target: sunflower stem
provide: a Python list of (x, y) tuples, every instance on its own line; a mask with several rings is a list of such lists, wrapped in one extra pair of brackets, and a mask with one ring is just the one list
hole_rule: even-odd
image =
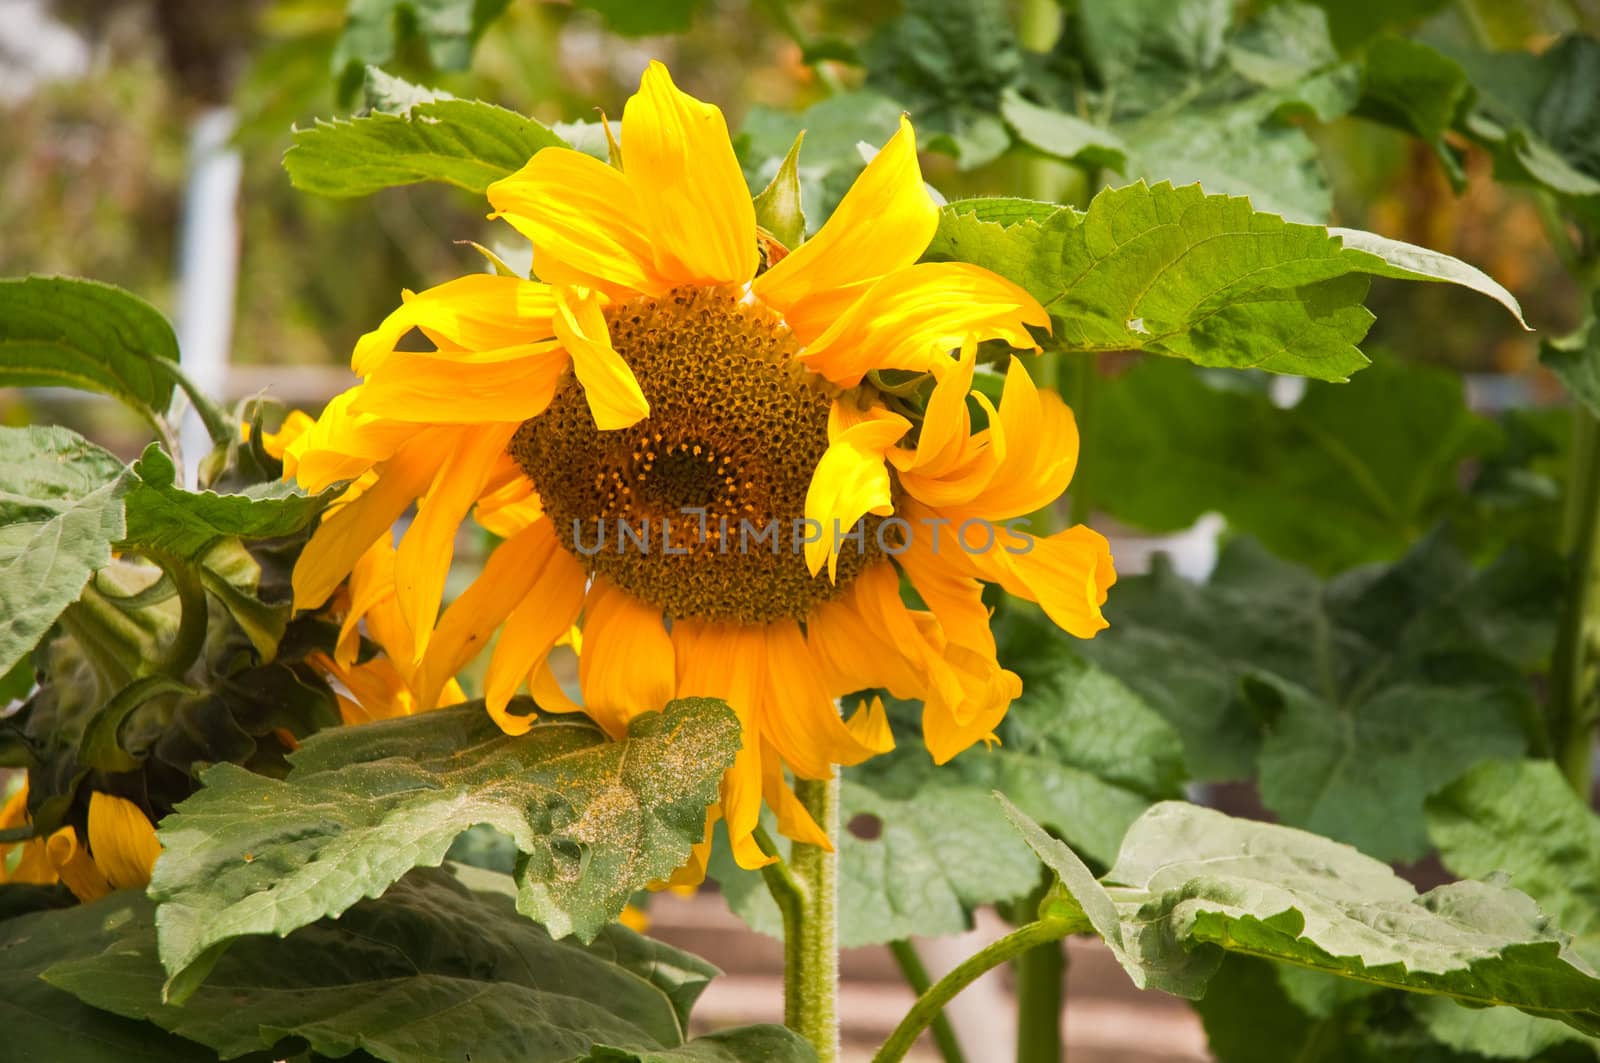
[(1018, 1009), (1017, 1063), (1060, 1063), (1066, 1059), (1066, 1046), (1062, 1036), (1062, 1021), (1066, 991), (1066, 951), (1059, 942), (1042, 944), (1021, 953), (1013, 961)]
[[(923, 996), (931, 987), (932, 981), (913, 943), (908, 938), (890, 942), (890, 950), (907, 984), (918, 997)], [(934, 1013), (930, 1026), (930, 1033), (944, 1063), (967, 1063), (957, 1036), (942, 1006)]]
[[(792, 929), (786, 916), (785, 1024), (812, 1044), (820, 1063), (837, 1063), (841, 1051), (837, 1011), (838, 985), (838, 868), (836, 852), (796, 841), (792, 848), (789, 869), (799, 895), (799, 917)], [(794, 787), (797, 798), (830, 840), (839, 837), (839, 782), (837, 768), (830, 778), (822, 780), (797, 779)]]
[(1596, 629), (1600, 622), (1600, 420), (1579, 404), (1574, 409), (1571, 476), (1568, 484), (1563, 537), (1571, 575), (1552, 665), (1548, 716), (1549, 738), (1557, 764), (1576, 792), (1587, 801), (1592, 787), (1593, 733), (1600, 709), (1600, 633)]
[(979, 977), (996, 967), (1040, 945), (1057, 940), (1080, 928), (1068, 921), (1050, 920), (1030, 923), (990, 944), (961, 963), (924, 993), (873, 1058), (873, 1063), (896, 1063), (904, 1058), (920, 1034), (948, 1002)]

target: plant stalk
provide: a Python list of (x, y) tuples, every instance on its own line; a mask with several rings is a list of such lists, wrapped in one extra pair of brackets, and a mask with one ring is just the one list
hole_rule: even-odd
[[(838, 1016), (838, 867), (837, 852), (798, 842), (792, 847), (789, 869), (800, 897), (797, 924), (791, 931), (786, 920), (785, 1024), (812, 1044), (820, 1063), (837, 1063), (841, 1052)], [(799, 801), (831, 840), (839, 837), (839, 780), (837, 768), (826, 780), (796, 780), (794, 790)]]
[(894, 1063), (904, 1058), (922, 1031), (930, 1025), (946, 1004), (976, 979), (990, 970), (1039, 945), (1058, 940), (1079, 928), (1074, 923), (1062, 920), (1033, 922), (992, 943), (964, 961), (932, 986), (916, 1003), (873, 1058), (873, 1063)]
[[(890, 942), (890, 950), (905, 980), (914, 993), (919, 997), (926, 993), (933, 983), (912, 941), (902, 939)], [(940, 1008), (933, 1016), (930, 1026), (931, 1035), (944, 1063), (965, 1063), (965, 1057), (958, 1039), (946, 1013)]]
[(1065, 1003), (1067, 962), (1065, 949), (1060, 941), (1038, 945), (1018, 955), (1013, 962), (1018, 1003), (1017, 1063), (1060, 1063), (1066, 1059), (1066, 1047), (1062, 1034), (1062, 1015)]
[(1587, 801), (1592, 790), (1593, 732), (1600, 701), (1600, 669), (1595, 652), (1600, 646), (1600, 633), (1595, 630), (1600, 621), (1600, 421), (1580, 403), (1574, 409), (1571, 469), (1564, 518), (1563, 540), (1572, 575), (1553, 659), (1549, 705), (1550, 746), (1559, 768), (1578, 794)]

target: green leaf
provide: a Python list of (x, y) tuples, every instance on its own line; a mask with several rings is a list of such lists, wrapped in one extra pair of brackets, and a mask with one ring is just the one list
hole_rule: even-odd
[(427, 97), (393, 114), (376, 110), (355, 119), (318, 120), (313, 127), (295, 130), (294, 141), (283, 160), (294, 187), (327, 196), (348, 197), (367, 195), (387, 187), (437, 180), (481, 195), (489, 184), (518, 170), (541, 148), (565, 145), (555, 132), (538, 122), (492, 104), (426, 92)]
[(1570, 394), (1593, 414), (1600, 416), (1600, 323), (1600, 294), (1596, 294), (1585, 323), (1574, 332), (1564, 337), (1542, 343), (1540, 351), (1540, 361), (1558, 376)]
[(996, 797), (1015, 831), (1021, 836), (1034, 853), (1057, 877), (1061, 886), (1077, 905), (1085, 924), (1081, 929), (1093, 929), (1124, 964), (1124, 940), (1120, 916), (1110, 896), (1100, 885), (1090, 870), (1069, 847), (1049, 834), (998, 791)]
[(1592, 222), (1600, 218), (1600, 149), (1596, 148), (1595, 130), (1600, 120), (1600, 40), (1572, 34), (1537, 55), (1525, 52), (1489, 52), (1461, 49), (1446, 49), (1446, 55), (1463, 69), (1477, 93), (1476, 104), (1460, 123), (1463, 131), (1494, 154), (1496, 180), (1544, 186)]
[(1559, 932), (1526, 894), (1501, 886), (1472, 881), (1455, 882), (1420, 895), (1388, 866), (1329, 839), (1287, 827), (1244, 820), (1185, 803), (1156, 804), (1130, 831), (1115, 866), (1100, 883), (1084, 882), (1082, 869), (1053, 854), (1073, 874), (1063, 885), (1105, 922), (1103, 894), (1115, 905), (1120, 946), (1112, 939), (1113, 951), (1136, 984), (1198, 999), (1227, 951), (1277, 960), (1377, 985), (1450, 997), (1475, 1005), (1507, 1005), (1561, 1020), (1581, 1030), (1600, 1031), (1600, 980), (1567, 949)]
[(1153, 532), (1180, 532), (1208, 512), (1220, 512), (1233, 531), (1257, 537), (1274, 555), (1327, 573), (1402, 554), (1428, 527), (1468, 509), (1461, 464), (1497, 451), (1502, 437), (1492, 423), (1468, 411), (1459, 374), (1385, 358), (1344, 385), (1310, 383), (1302, 400), (1285, 410), (1265, 390), (1161, 360), (1146, 360), (1119, 377), (1099, 381), (1096, 416), (1087, 425), (1086, 450), (1094, 455), (1077, 487), (1117, 519)]
[(252, 486), (237, 494), (186, 491), (176, 485), (176, 470), (171, 458), (156, 444), (151, 444), (132, 468), (136, 478), (126, 496), (126, 542), (195, 561), (225, 538), (268, 539), (302, 532), (341, 491), (336, 488), (311, 496), (289, 481), (276, 481)]
[(867, 69), (867, 87), (900, 101), (912, 114), (926, 149), (953, 154), (961, 168), (970, 169), (992, 160), (1010, 147), (1010, 137), (998, 113), (1001, 94), (1017, 80), (1024, 60), (1002, 0), (907, 0), (900, 15), (878, 28), (861, 52)]
[(94, 904), (34, 911), (0, 921), (0, 977), (7, 989), (0, 997), (0, 1013), (5, 1019), (6, 1052), (14, 1059), (52, 1063), (107, 1063), (110, 1059), (130, 1063), (215, 1063), (217, 1053), (171, 1035), (152, 1024), (131, 1020), (81, 1002), (69, 993), (40, 979), (41, 972), (65, 959), (104, 945), (128, 923), (133, 905), (148, 913), (149, 903), (127, 892)]
[(1574, 946), (1594, 963), (1600, 963), (1600, 817), (1575, 793), (1552, 761), (1525, 760), (1480, 765), (1432, 798), (1427, 805), (1428, 832), (1446, 866), (1456, 873), (1482, 878), (1499, 872), (1510, 876), (1511, 883), (1534, 898), (1566, 930), (1578, 936)]
[(1248, 540), (1229, 542), (1208, 585), (1195, 586), (1160, 564), (1151, 575), (1121, 582), (1107, 610), (1112, 627), (1080, 651), (1124, 680), (1180, 731), (1191, 772), (1202, 778), (1248, 778), (1259, 759), (1262, 800), (1285, 821), (1329, 834), (1384, 859), (1415, 859), (1428, 850), (1421, 808), (1425, 797), (1482, 759), (1519, 756), (1526, 742), (1522, 719), (1533, 710), (1522, 662), (1547, 654), (1554, 633), (1544, 616), (1560, 585), (1560, 568), (1513, 551), (1478, 573), (1439, 535), (1433, 535), (1393, 566), (1355, 569), (1323, 585), (1305, 570), (1273, 559)]
[(52, 427), (0, 428), (0, 577), (0, 669), (8, 672), (31, 651), (67, 607), (77, 600), (93, 572), (112, 562), (111, 545), (124, 531), (123, 495), (128, 489), (128, 471), (115, 457), (65, 428)]
[(798, 168), (798, 159), (804, 134), (797, 135), (776, 174), (754, 201), (757, 223), (788, 249), (796, 249), (805, 238), (806, 226)]
[(1444, 144), (1444, 135), (1456, 125), (1475, 97), (1471, 85), (1460, 65), (1426, 44), (1386, 34), (1372, 43), (1363, 63), (1361, 113), (1414, 134), (1433, 146), (1459, 187), (1464, 181), (1459, 165)]
[(1406, 280), (1440, 282), (1464, 287), (1494, 299), (1507, 309), (1525, 330), (1530, 330), (1517, 300), (1508, 290), (1477, 268), (1445, 254), (1359, 230), (1331, 227), (1327, 231), (1342, 240), (1348, 256), (1365, 254), (1379, 261), (1366, 264), (1365, 271), (1374, 275)]
[(35, 276), (0, 281), (0, 386), (61, 386), (106, 393), (123, 401), (149, 419), (162, 415), (171, 404), (178, 358), (177, 340), (171, 326), (153, 306), (114, 286), (77, 278)]
[(1328, 121), (1347, 113), (1358, 100), (1358, 71), (1338, 58), (1321, 11), (1303, 4), (1269, 4), (1241, 24), (1234, 24), (1231, 4), (1205, 0), (1138, 0), (1132, 3), (1092, 0), (1082, 5), (1079, 32), (1065, 32), (1050, 60), (1071, 85), (1061, 104), (1116, 130), (1126, 147), (1127, 163), (1117, 168), (1127, 177), (1181, 185), (1198, 182), (1210, 192), (1249, 197), (1255, 208), (1303, 221), (1324, 222), (1331, 211), (1331, 194), (1315, 145), (1302, 127), (1306, 119)]
[(521, 737), (504, 736), (479, 704), (317, 734), (289, 759), (293, 769), (285, 780), (264, 778), (225, 763), (205, 773), (203, 788), (161, 824), (162, 857), (150, 891), (160, 903), (161, 956), (179, 995), (195, 981), (184, 973), (237, 936), (285, 933), (381, 892), (413, 866), (437, 866), (458, 834), (484, 822), (512, 836), (524, 856), (518, 877), (518, 908), (560, 935), (590, 939), (618, 915), (631, 892), (671, 873), (703, 835), (705, 809), (737, 747), (738, 723), (722, 703), (690, 698), (633, 721), (626, 741), (614, 742), (585, 720), (544, 720)]
[(576, 6), (594, 11), (604, 19), (610, 29), (625, 36), (636, 37), (682, 33), (689, 30), (703, 0), (657, 0), (644, 4), (631, 0), (576, 0)]
[(582, 1063), (745, 1063), (758, 1060), (764, 1063), (814, 1063), (816, 1056), (810, 1045), (786, 1027), (774, 1025), (754, 1025), (714, 1032), (694, 1039), (679, 1047), (656, 1050), (636, 1050), (597, 1045)]
[(394, 58), (400, 45), (413, 37), (421, 41), (433, 66), (443, 70), (467, 70), (475, 47), (483, 32), (506, 8), (510, 0), (347, 0), (345, 26), (334, 49), (333, 66), (336, 75), (353, 66), (382, 65)]
[[(542, 928), (520, 917), (500, 891), (471, 892), (442, 871), (416, 871), (399, 881), (381, 899), (360, 901), (337, 921), (326, 920), (293, 932), (285, 941), (243, 941), (218, 962), (208, 982), (182, 1008), (161, 1003), (162, 973), (151, 906), (141, 898), (120, 893), (94, 906), (111, 914), (46, 973), (49, 982), (113, 1013), (148, 1019), (231, 1058), (302, 1040), (321, 1057), (341, 1057), (353, 1052), (395, 1063), (468, 1059), (481, 1063), (568, 1063), (585, 1055), (596, 1042), (620, 1042), (645, 1052), (682, 1050), (688, 1008), (716, 971), (702, 960), (617, 926), (607, 926), (590, 946), (553, 940)], [(790, 1052), (771, 1059), (804, 1059)]]
[[(1381, 256), (1345, 246), (1323, 227), (1286, 222), (1276, 215), (1254, 211), (1246, 199), (1206, 194), (1197, 186), (1136, 185), (1101, 191), (1083, 214), (1064, 208), (1040, 220), (1004, 224), (982, 220), (961, 201), (946, 207), (926, 258), (963, 260), (990, 268), (1028, 289), (1049, 311), (1052, 323), (1051, 348), (1066, 351), (1144, 350), (1215, 367), (1260, 369), (1340, 381), (1369, 363), (1356, 346), (1373, 319), (1362, 304), (1368, 285), (1365, 274), (1396, 276), (1399, 268)], [(1431, 263), (1428, 279), (1468, 279), (1466, 266)]]
[(1007, 89), (1000, 100), (1001, 114), (1019, 139), (1043, 153), (1088, 167), (1104, 167), (1123, 173), (1127, 164), (1127, 147), (1115, 133), (1069, 113), (1040, 106), (1031, 102), (1012, 89)]

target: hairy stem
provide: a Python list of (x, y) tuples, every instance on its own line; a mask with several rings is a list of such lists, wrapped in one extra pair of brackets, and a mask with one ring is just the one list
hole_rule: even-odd
[[(891, 952), (905, 980), (915, 994), (920, 997), (928, 992), (932, 983), (925, 967), (914, 945), (908, 940), (896, 940), (890, 943)], [(941, 1008), (932, 1016), (930, 1033), (944, 1063), (965, 1063), (965, 1058), (958, 1039), (948, 1017)]]
[[(792, 847), (789, 867), (801, 901), (795, 926), (791, 930), (786, 916), (785, 1024), (811, 1043), (820, 1063), (837, 1063), (841, 1049), (837, 1014), (838, 994), (838, 868), (836, 852), (797, 842)], [(836, 768), (832, 777), (825, 780), (796, 780), (795, 792), (798, 799), (830, 839), (839, 837), (839, 782)]]
[(873, 1058), (873, 1063), (893, 1063), (904, 1058), (916, 1039), (948, 1002), (984, 973), (1041, 944), (1058, 940), (1077, 929), (1076, 924), (1061, 919), (1031, 923), (992, 943), (970, 957), (933, 985), (917, 1002)]

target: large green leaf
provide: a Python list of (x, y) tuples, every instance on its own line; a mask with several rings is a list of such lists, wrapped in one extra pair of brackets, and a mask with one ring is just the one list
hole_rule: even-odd
[[(1024, 835), (1059, 875), (1136, 984), (1198, 999), (1228, 950), (1275, 960), (1381, 986), (1450, 997), (1475, 1005), (1508, 1005), (1592, 1032), (1600, 1030), (1600, 979), (1566, 946), (1563, 936), (1527, 895), (1503, 886), (1471, 880), (1451, 883), (1421, 895), (1388, 866), (1327, 838), (1283, 826), (1243, 820), (1186, 803), (1168, 802), (1154, 806), (1129, 832), (1115, 865), (1099, 884), (1086, 879), (1084, 866), (1064, 846), (1024, 823)], [(1111, 926), (1108, 904), (1118, 917)]]
[(132, 468), (136, 478), (126, 496), (126, 543), (195, 561), (225, 538), (270, 539), (302, 532), (340, 491), (336, 488), (318, 495), (308, 495), (292, 482), (280, 480), (252, 486), (237, 494), (186, 491), (175, 483), (176, 470), (171, 458), (156, 444), (151, 444)]
[(1433, 524), (1468, 508), (1461, 477), (1461, 462), (1489, 454), (1501, 441), (1494, 424), (1468, 411), (1459, 375), (1384, 358), (1345, 385), (1311, 383), (1301, 401), (1287, 410), (1276, 405), (1264, 388), (1252, 389), (1163, 360), (1146, 360), (1118, 378), (1101, 381), (1084, 448), (1095, 456), (1074, 486), (1117, 519), (1154, 532), (1182, 531), (1208, 512), (1220, 512), (1233, 530), (1257, 537), (1276, 555), (1326, 573), (1399, 555)]
[(1010, 146), (1010, 136), (999, 116), (1000, 97), (1022, 70), (1023, 57), (1002, 0), (907, 0), (900, 15), (879, 28), (863, 48), (868, 87), (899, 100), (911, 113), (928, 149), (953, 154), (962, 168), (971, 168), (992, 160)]
[[(416, 871), (401, 879), (381, 899), (360, 901), (340, 918), (303, 927), (281, 941), (244, 941), (219, 961), (207, 983), (182, 1007), (164, 1004), (153, 912), (145, 899), (120, 893), (93, 906), (101, 916), (87, 934), (56, 944), (64, 956), (47, 971), (47, 982), (111, 1013), (149, 1020), (214, 1050), (216, 1057), (231, 1058), (302, 1040), (321, 1057), (341, 1057), (355, 1051), (392, 1063), (443, 1063), (467, 1059), (480, 1063), (568, 1063), (588, 1056), (596, 1043), (617, 1043), (646, 1052), (684, 1050), (684, 1030), (693, 1000), (717, 971), (688, 954), (612, 925), (588, 946), (553, 939), (540, 927), (520, 917), (500, 890), (472, 892), (441, 871)], [(805, 1055), (769, 1034), (774, 1060), (802, 1060)], [(474, 886), (503, 876), (472, 876)], [(747, 1028), (735, 1037), (766, 1032)]]
[(1517, 757), (1526, 746), (1522, 720), (1533, 708), (1521, 669), (1547, 654), (1553, 635), (1547, 603), (1560, 593), (1560, 567), (1551, 559), (1509, 551), (1490, 568), (1477, 572), (1439, 535), (1433, 535), (1396, 564), (1355, 569), (1323, 585), (1305, 570), (1276, 560), (1246, 539), (1227, 545), (1209, 584), (1196, 586), (1159, 563), (1151, 575), (1121, 582), (1107, 608), (1112, 627), (1081, 650), (1132, 686), (1181, 733), (1190, 770), (1202, 778), (1247, 778), (1259, 764), (1262, 800), (1285, 820), (1354, 844), (1387, 859), (1418, 858), (1428, 849), (1422, 814), (1423, 799), (1482, 759)]
[(217, 1053), (174, 1036), (149, 1023), (134, 1020), (85, 1004), (69, 993), (40, 979), (47, 967), (106, 945), (129, 923), (133, 908), (142, 911), (148, 921), (149, 903), (127, 892), (96, 904), (34, 911), (0, 921), (0, 979), (7, 989), (0, 996), (0, 1014), (5, 1016), (5, 1053), (9, 1059), (38, 1063), (214, 1063)]
[(1435, 260), (1425, 268), (1419, 249), (1391, 241), (1366, 240), (1361, 248), (1349, 247), (1323, 227), (1290, 223), (1275, 215), (1254, 211), (1246, 199), (1204, 193), (1199, 187), (1137, 184), (1099, 193), (1084, 214), (1064, 207), (1040, 221), (1024, 220), (1007, 225), (981, 219), (968, 200), (947, 206), (927, 257), (972, 262), (993, 269), (1028, 289), (1050, 311), (1053, 349), (1078, 352), (1143, 350), (1217, 367), (1254, 368), (1338, 381), (1369, 364), (1356, 345), (1373, 321), (1363, 304), (1370, 274), (1459, 282), (1469, 277), (1481, 289), (1480, 274), (1459, 263), (1448, 269)]
[(0, 428), (0, 671), (9, 671), (30, 652), (66, 608), (77, 600), (93, 572), (111, 562), (111, 544), (122, 537), (124, 526), (123, 496), (129, 487), (128, 471), (114, 456), (65, 428), (52, 427)]
[[(438, 865), (457, 834), (485, 822), (511, 836), (524, 856), (518, 876), (518, 908), (556, 933), (590, 939), (618, 915), (631, 892), (674, 871), (704, 832), (705, 812), (738, 745), (738, 722), (721, 702), (688, 699), (634, 720), (626, 740), (614, 742), (585, 720), (545, 720), (518, 738), (502, 734), (479, 704), (318, 734), (291, 756), (292, 772), (283, 780), (265, 778), (224, 763), (204, 774), (204, 787), (161, 825), (163, 850), (150, 890), (160, 906), (161, 960), (175, 980), (193, 965), (202, 978), (206, 961), (231, 939), (251, 934), (284, 934), (381, 892), (412, 867)], [(196, 983), (193, 972), (176, 987), (179, 993)]]
[(0, 386), (63, 386), (102, 392), (123, 400), (149, 419), (163, 414), (172, 402), (178, 353), (176, 337), (169, 323), (156, 309), (131, 294), (113, 286), (78, 278), (36, 276), (0, 281)]
[(372, 83), (382, 86), (382, 102), (395, 110), (376, 109), (361, 117), (316, 122), (312, 127), (298, 130), (283, 162), (293, 184), (304, 190), (334, 197), (364, 196), (387, 187), (436, 180), (481, 194), (491, 183), (521, 168), (541, 148), (565, 145), (555, 132), (538, 122), (484, 101), (458, 99), (386, 79)]

